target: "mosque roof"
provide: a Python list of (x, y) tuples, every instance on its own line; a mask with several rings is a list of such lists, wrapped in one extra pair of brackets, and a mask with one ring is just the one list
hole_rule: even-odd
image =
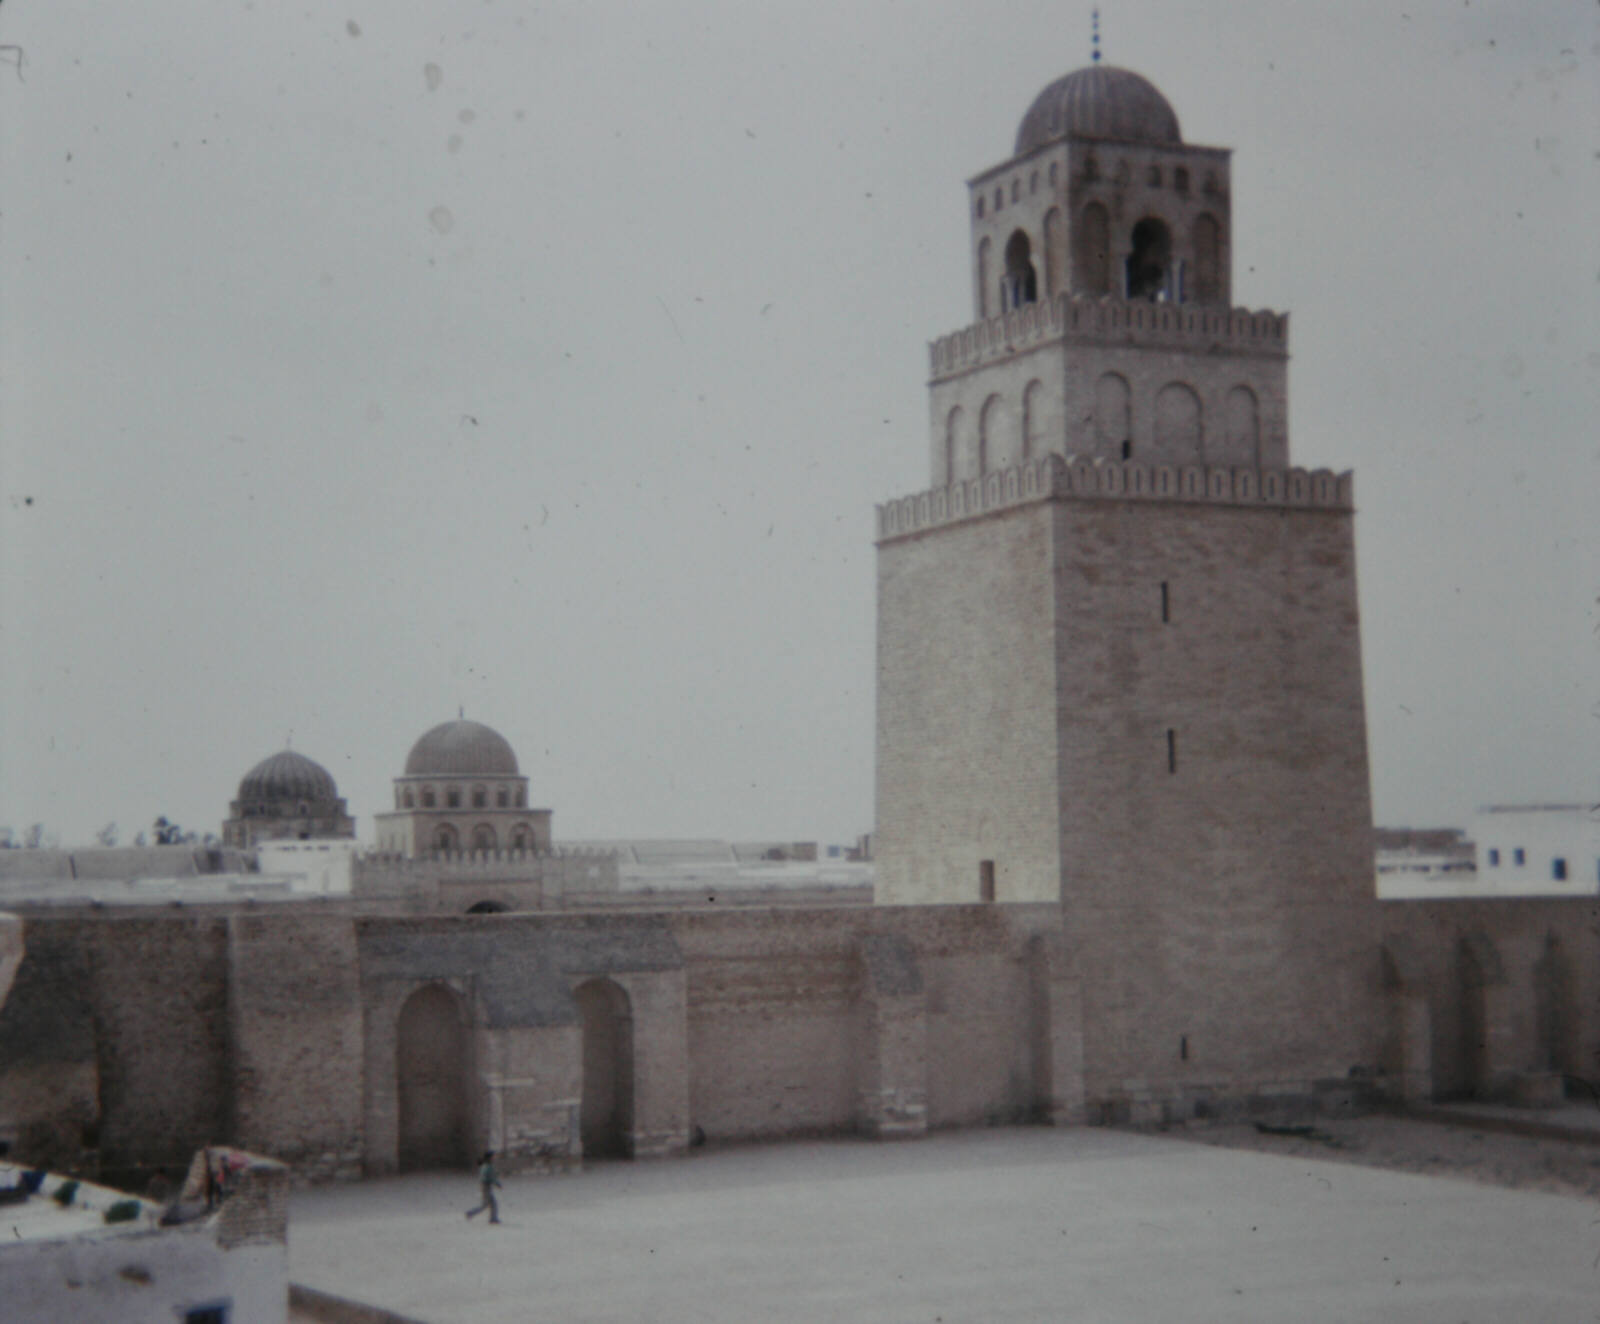
[(484, 724), (462, 718), (435, 726), (418, 739), (409, 753), (405, 767), (405, 776), (516, 776), (519, 771), (516, 757), (510, 745), (500, 734)]
[(261, 761), (246, 774), (239, 786), (238, 801), (298, 801), (327, 802), (339, 798), (333, 777), (321, 765), (294, 750), (284, 750)]
[(1056, 139), (1075, 137), (1159, 145), (1176, 145), (1182, 142), (1178, 119), (1169, 102), (1153, 84), (1139, 74), (1121, 68), (1097, 63), (1081, 68), (1054, 81), (1040, 92), (1022, 119), (1016, 138), (1015, 154), (1020, 156)]

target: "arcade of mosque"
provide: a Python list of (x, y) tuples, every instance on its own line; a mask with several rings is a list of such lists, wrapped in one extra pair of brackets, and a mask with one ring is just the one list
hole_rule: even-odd
[[(596, 862), (564, 856), (502, 736), (461, 718), (418, 739), (376, 828), (383, 880), (343, 903), (29, 910), (22, 963), (0, 1018), (0, 1132), (46, 1160), (139, 1180), (214, 1140), (282, 1158), (302, 1177), (345, 1177), (463, 1161), (491, 1146), (513, 1167), (559, 1167), (592, 1153), (681, 1153), (695, 1137), (730, 1139), (840, 1131), (910, 1137), (940, 1126), (1176, 1120), (1353, 1109), (1376, 1099), (1546, 1096), (1600, 1053), (1600, 970), (1591, 905), (1582, 899), (1379, 901), (1375, 898), (1350, 475), (1294, 467), (1287, 430), (1288, 316), (1233, 308), (1229, 151), (1185, 142), (1166, 97), (1138, 74), (1097, 64), (1050, 83), (1025, 112), (1011, 156), (968, 182), (974, 323), (931, 343), (929, 488), (879, 506), (876, 905), (560, 909), (551, 889), (581, 894)], [(312, 760), (285, 750), (244, 776), (223, 836), (235, 848), (354, 834), (332, 778)], [(395, 904), (421, 887), (437, 905)]]

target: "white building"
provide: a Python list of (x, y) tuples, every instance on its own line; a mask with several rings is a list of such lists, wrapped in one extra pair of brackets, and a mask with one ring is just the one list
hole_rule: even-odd
[(160, 1206), (101, 1186), (52, 1174), (25, 1174), (24, 1169), (0, 1163), (0, 1211), (9, 1234), (0, 1243), (0, 1317), (15, 1324), (56, 1324), (69, 1320), (114, 1320), (122, 1324), (284, 1324), (288, 1311), (287, 1240), (288, 1170), (278, 1163), (234, 1150), (212, 1149), (198, 1154), (180, 1202), (169, 1209), (181, 1211), (182, 1221), (169, 1226)]
[(255, 848), (262, 876), (287, 878), (292, 892), (319, 895), (349, 895), (352, 890), (353, 859), (360, 848), (354, 839), (323, 838), (321, 839), (260, 841)]
[(1600, 894), (1600, 805), (1567, 804), (1563, 805), (1493, 806), (1479, 810), (1472, 820), (1471, 833), (1476, 849), (1477, 874), (1482, 894), (1571, 896)]

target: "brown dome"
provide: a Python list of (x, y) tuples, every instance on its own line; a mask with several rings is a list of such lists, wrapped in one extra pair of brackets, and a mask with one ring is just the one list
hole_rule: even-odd
[(1182, 142), (1178, 119), (1169, 102), (1154, 85), (1136, 72), (1095, 63), (1068, 74), (1047, 86), (1035, 99), (1022, 120), (1016, 139), (1015, 154), (1020, 156), (1056, 139), (1075, 137), (1159, 145), (1176, 145)]
[(415, 743), (408, 756), (405, 768), (405, 776), (518, 776), (517, 760), (509, 743), (491, 727), (466, 719), (459, 719), (438, 725), (427, 732)]

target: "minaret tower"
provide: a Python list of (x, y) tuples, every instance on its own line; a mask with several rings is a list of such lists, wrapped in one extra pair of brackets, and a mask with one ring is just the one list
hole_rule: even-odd
[(1288, 316), (1232, 307), (1229, 150), (1186, 143), (1170, 102), (1141, 75), (1097, 62), (1050, 83), (1025, 111), (1010, 158), (968, 181), (973, 323), (930, 344), (930, 488), (879, 506), (877, 893), (880, 904), (1059, 902), (1082, 959), (1087, 1097), (1113, 1100), (1135, 1078), (1152, 1097), (1184, 1089), (1255, 1090), (1270, 1078), (1306, 1083), (1372, 1059), (1363, 1041), (1375, 919), (1350, 475), (1291, 467), (1287, 431)]

